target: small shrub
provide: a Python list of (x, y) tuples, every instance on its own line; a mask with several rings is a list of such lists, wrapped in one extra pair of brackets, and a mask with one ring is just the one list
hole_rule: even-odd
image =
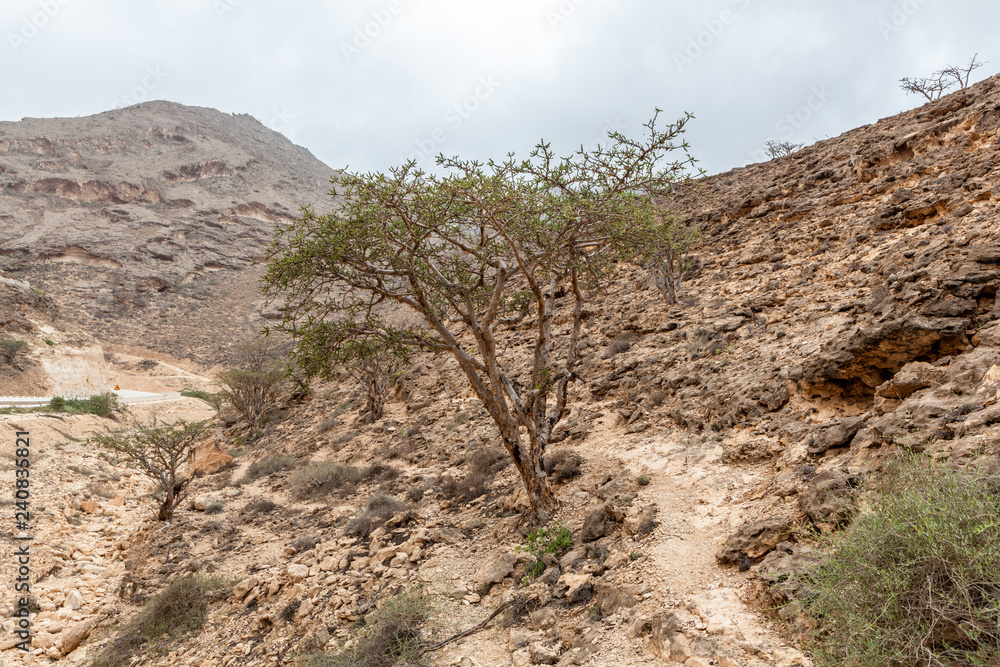
[(651, 481), (650, 476), (642, 474), (637, 477), (637, 482), (639, 485), (644, 487), (649, 485)]
[(282, 470), (286, 470), (293, 469), (297, 464), (296, 457), (280, 455), (273, 455), (254, 462), (248, 467), (247, 471), (240, 480), (239, 484), (248, 484), (262, 477), (268, 476)]
[(420, 664), (421, 640), (421, 629), (430, 612), (430, 608), (420, 589), (415, 589), (400, 594), (387, 600), (385, 604), (365, 617), (362, 628), (352, 646), (335, 655), (317, 654), (308, 657), (305, 664), (309, 667), (393, 667), (399, 664), (413, 665)]
[(619, 354), (626, 352), (632, 347), (632, 342), (630, 338), (626, 336), (618, 336), (609, 343), (608, 347), (603, 356), (604, 359), (608, 359)]
[(347, 491), (352, 489), (364, 479), (365, 472), (357, 467), (349, 464), (330, 462), (324, 462), (314, 465), (310, 465), (299, 469), (291, 478), (290, 484), (294, 493), (301, 498), (305, 498), (329, 495), (338, 491)]
[(66, 398), (59, 396), (54, 396), (50, 401), (50, 408), (57, 412), (65, 410), (66, 406)]
[(277, 504), (270, 500), (262, 497), (258, 497), (248, 502), (244, 509), (244, 513), (251, 514), (255, 514), (270, 513), (279, 507)]
[(453, 430), (465, 424), (469, 421), (469, 413), (462, 411), (457, 411), (449, 421), (445, 423), (444, 428), (449, 431)]
[(933, 468), (915, 458), (898, 465), (886, 476), (871, 503), (871, 511), (857, 518), (848, 529), (831, 537), (829, 554), (806, 578), (813, 595), (806, 608), (819, 622), (817, 641), (822, 665), (906, 665), (993, 664), (1000, 656), (1000, 523), (1000, 478), (978, 472)]
[(220, 513), (224, 511), (224, 503), (217, 501), (213, 501), (207, 505), (205, 510), (206, 514), (216, 514)]
[(530, 580), (542, 573), (545, 569), (544, 556), (548, 554), (559, 556), (572, 546), (572, 532), (560, 521), (548, 528), (540, 528), (530, 533), (526, 539), (526, 545), (517, 547), (518, 551), (530, 553), (536, 560), (526, 567), (526, 579)]
[(94, 658), (93, 667), (124, 667), (130, 664), (135, 656), (149, 649), (155, 650), (160, 649), (170, 640), (201, 628), (207, 617), (209, 594), (224, 588), (226, 584), (223, 580), (215, 578), (211, 579), (199, 576), (188, 576), (177, 580), (147, 603), (141, 612), (123, 627), (116, 638)]
[(510, 459), (503, 450), (495, 447), (483, 447), (472, 453), (467, 462), (467, 472), (459, 477), (443, 477), (439, 479), (439, 489), (444, 497), (451, 498), (467, 503), (486, 494), (498, 473), (510, 464)]
[(218, 411), (221, 409), (223, 401), (221, 395), (197, 389), (185, 388), (178, 393), (182, 396), (200, 399)]
[(55, 344), (55, 342), (50, 339), (46, 338), (42, 340), (49, 346), (54, 346)]
[(291, 620), (301, 604), (301, 600), (292, 600), (286, 604), (278, 614), (278, 619), (285, 621)]
[(546, 472), (553, 481), (560, 482), (574, 478), (578, 476), (582, 473), (581, 466), (583, 462), (583, 458), (577, 453), (569, 449), (557, 449), (545, 457), (544, 467)]
[(661, 406), (667, 398), (667, 393), (662, 390), (655, 390), (648, 396), (647, 402), (650, 407), (655, 409)]
[(8, 363), (12, 363), (20, 356), (26, 352), (28, 345), (26, 342), (17, 340), (2, 340), (0, 343), (0, 361), (4, 361)]
[(422, 500), (424, 493), (424, 489), (417, 487), (413, 487), (406, 491), (405, 498), (412, 503), (416, 503)]
[(291, 547), (298, 553), (302, 553), (311, 550), (321, 539), (317, 536), (302, 536), (297, 538), (291, 543)]
[(372, 532), (395, 514), (404, 509), (403, 504), (394, 497), (382, 495), (377, 495), (370, 498), (366, 503), (362, 514), (351, 521), (348, 525), (346, 530), (347, 534), (358, 537), (367, 538)]
[(95, 480), (88, 483), (86, 487), (87, 492), (96, 496), (107, 499), (113, 499), (116, 495), (115, 491), (106, 483), (107, 482)]

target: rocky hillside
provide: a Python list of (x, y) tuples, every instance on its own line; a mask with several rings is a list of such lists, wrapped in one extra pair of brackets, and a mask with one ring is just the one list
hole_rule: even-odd
[(25, 282), (12, 278), (0, 270), (0, 396), (40, 396), (87, 397), (109, 391), (105, 360), (100, 344), (84, 330), (61, 317), (52, 300)]
[(82, 118), (36, 119), (0, 123), (0, 267), (50, 295), (68, 319), (79, 323), (104, 342), (128, 343), (141, 339), (149, 346), (171, 353), (181, 348), (195, 359), (211, 359), (218, 340), (249, 316), (257, 296), (253, 263), (273, 236), (273, 223), (298, 215), (300, 206), (314, 202), (321, 210), (328, 206), (330, 167), (251, 117), (157, 101)]
[[(40, 557), (37, 662), (60, 659), (84, 662), (112, 644), (118, 623), (136, 614), (141, 604), (189, 572), (227, 576), (234, 587), (212, 601), (204, 629), (138, 664), (247, 665), (290, 664), (315, 651), (338, 651), (356, 637), (357, 621), (400, 591), (423, 589), (434, 606), (423, 637), (442, 640), (506, 610), (486, 626), (428, 655), (430, 664), (473, 666), (541, 665), (809, 665), (796, 636), (796, 605), (784, 607), (777, 620), (762, 610), (795, 594), (774, 585), (812, 558), (812, 536), (834, 530), (849, 518), (860, 483), (892, 454), (913, 450), (960, 464), (1000, 457), (1000, 209), (1000, 76), (954, 95), (775, 160), (709, 178), (674, 201), (677, 211), (701, 227), (697, 265), (684, 282), (680, 305), (665, 306), (641, 268), (623, 266), (610, 288), (589, 303), (571, 413), (557, 431), (550, 465), (561, 506), (558, 517), (572, 533), (571, 548), (534, 570), (519, 512), (526, 504), (491, 423), (450, 358), (421, 356), (399, 381), (384, 418), (369, 424), (359, 415), (362, 393), (348, 378), (316, 384), (308, 398), (287, 396), (268, 416), (264, 435), (247, 446), (245, 427), (225, 413), (202, 451), (208, 461), (194, 484), (192, 500), (167, 527), (152, 524), (153, 505), (139, 479), (73, 443), (84, 418), (67, 417), (56, 434), (33, 425), (61, 449), (87, 459), (91, 474), (46, 489), (43, 535), (54, 536)], [(528, 332), (504, 331), (509, 362), (527, 354)]]

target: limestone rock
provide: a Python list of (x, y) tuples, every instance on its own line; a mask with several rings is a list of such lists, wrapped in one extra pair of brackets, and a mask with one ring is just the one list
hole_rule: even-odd
[(216, 440), (212, 438), (204, 441), (192, 449), (188, 461), (191, 475), (196, 476), (204, 474), (212, 474), (223, 470), (231, 466), (235, 459), (219, 446)]

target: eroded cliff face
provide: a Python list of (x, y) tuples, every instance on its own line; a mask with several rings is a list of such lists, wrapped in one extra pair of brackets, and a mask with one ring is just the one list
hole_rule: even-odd
[(61, 396), (69, 398), (86, 397), (110, 391), (102, 346), (96, 340), (79, 327), (61, 317), (52, 299), (44, 295), (26, 282), (11, 278), (0, 270), (0, 346), (6, 346), (0, 352), (0, 396)]
[(220, 336), (240, 326), (257, 299), (257, 270), (251, 266), (273, 237), (273, 224), (299, 216), (299, 207), (311, 203), (326, 211), (331, 170), (310, 154), (252, 118), (166, 102), (150, 102), (85, 118), (35, 119), (0, 123), (0, 267), (50, 293), (66, 318), (82, 324), (102, 340), (121, 343), (142, 342), (171, 353), (179, 349), (202, 360), (211, 357)]

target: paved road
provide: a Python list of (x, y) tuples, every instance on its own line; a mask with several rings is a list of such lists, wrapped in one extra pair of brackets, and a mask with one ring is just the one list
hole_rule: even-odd
[[(174, 400), (182, 397), (179, 392), (171, 392), (162, 394), (130, 390), (121, 390), (111, 392), (118, 396), (119, 402), (125, 404)], [(0, 396), (0, 407), (29, 407), (47, 405), (52, 397)]]

